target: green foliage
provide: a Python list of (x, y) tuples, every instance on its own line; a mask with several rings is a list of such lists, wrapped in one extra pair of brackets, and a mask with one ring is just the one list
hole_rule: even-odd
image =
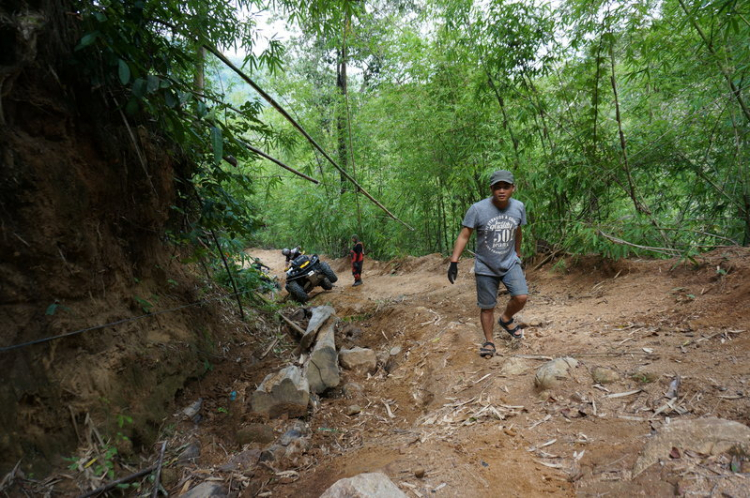
[[(119, 457), (116, 442), (123, 441), (129, 441), (129, 438), (120, 431), (118, 431), (114, 443), (111, 439), (106, 441), (100, 446), (96, 448), (89, 448), (86, 453), (79, 456), (69, 457), (63, 457), (65, 461), (69, 462), (68, 467), (69, 470), (76, 470), (82, 473), (93, 473), (95, 477), (110, 480), (115, 479), (115, 470)], [(117, 419), (118, 427), (122, 429), (128, 424), (132, 424), (133, 420), (130, 416), (122, 414), (118, 414)], [(109, 404), (109, 400), (103, 399), (105, 406)], [(130, 485), (120, 487), (122, 490), (131, 486)]]
[(148, 314), (151, 313), (152, 309), (153, 309), (154, 305), (153, 303), (145, 299), (138, 296), (134, 296), (134, 300), (139, 304), (144, 313)]
[(51, 316), (55, 315), (58, 309), (64, 311), (68, 312), (72, 312), (72, 311), (69, 307), (62, 305), (57, 302), (50, 304), (45, 311), (45, 315), (50, 316)]
[[(174, 144), (174, 153), (181, 155), (192, 168), (187, 176), (179, 179), (180, 201), (174, 208), (176, 215), (182, 217), (183, 233), (171, 234), (173, 242), (189, 244), (196, 248), (195, 259), (218, 257), (218, 252), (210, 253), (204, 249), (213, 245), (214, 237), (232, 239), (251, 236), (258, 225), (258, 214), (249, 198), (254, 188), (253, 157), (243, 143), (283, 142), (287, 139), (259, 120), (263, 108), (256, 99), (245, 98), (242, 102), (228, 102), (222, 83), (210, 78), (217, 61), (205, 55), (202, 45), (223, 47), (241, 45), (246, 51), (245, 66), (257, 70), (267, 67), (270, 72), (279, 70), (283, 49), (276, 41), (258, 55), (252, 50), (257, 38), (253, 17), (243, 14), (263, 4), (250, 0), (207, 3), (201, 0), (173, 1), (141, 0), (134, 2), (106, 0), (99, 2), (74, 2), (81, 19), (83, 32), (71, 63), (94, 87), (105, 90), (106, 99), (121, 108), (132, 123), (147, 126)], [(147, 313), (153, 305), (141, 298), (135, 298)], [(196, 85), (204, 71), (208, 76), (206, 86)], [(222, 160), (229, 157), (235, 166), (227, 166)]]
[(213, 364), (211, 364), (207, 359), (203, 359), (203, 370), (202, 375), (204, 375), (213, 370)]
[(118, 427), (122, 428), (127, 424), (132, 424), (134, 420), (130, 416), (122, 414), (118, 414), (117, 421)]
[[(513, 169), (518, 180), (515, 196), (526, 204), (530, 222), (524, 230), (524, 255), (531, 255), (538, 239), (573, 254), (591, 253), (614, 259), (632, 256), (675, 256), (690, 263), (702, 251), (724, 244), (750, 244), (750, 119), (748, 85), (750, 78), (750, 4), (728, 0), (710, 3), (683, 0), (615, 2), (569, 0), (553, 5), (543, 2), (476, 2), (469, 0), (430, 0), (418, 5), (411, 2), (285, 1), (276, 5), (302, 32), (287, 48), (274, 43), (261, 56), (249, 55), (244, 67), (292, 109), (296, 118), (324, 149), (339, 152), (337, 160), (367, 190), (414, 231), (394, 221), (348, 184), (274, 109), (262, 105), (233, 74), (216, 69), (216, 61), (201, 55), (200, 45), (229, 46), (237, 39), (246, 50), (253, 44), (253, 21), (235, 22), (239, 9), (254, 7), (254, 2), (218, 3), (108, 0), (94, 4), (80, 3), (85, 29), (77, 48), (77, 64), (94, 85), (106, 85), (133, 122), (151, 123), (176, 142), (197, 168), (184, 182), (174, 210), (186, 229), (170, 238), (195, 247), (194, 260), (206, 260), (224, 286), (230, 282), (218, 253), (232, 261), (230, 272), (243, 289), (256, 288), (260, 277), (243, 268), (242, 246), (250, 242), (272, 247), (295, 246), (337, 257), (347, 255), (353, 232), (362, 237), (368, 256), (383, 259), (436, 252), (450, 253), (467, 207), (489, 194), (487, 178), (494, 169)], [(249, 155), (242, 143), (254, 144), (322, 183), (316, 186)], [(207, 67), (208, 85), (198, 92), (194, 82), (199, 68)], [(351, 68), (345, 99), (341, 91), (341, 64)], [(237, 167), (226, 165), (228, 155), (238, 159)]]
[(655, 382), (658, 378), (658, 376), (651, 372), (636, 372), (631, 375), (631, 379), (641, 384), (647, 384)]

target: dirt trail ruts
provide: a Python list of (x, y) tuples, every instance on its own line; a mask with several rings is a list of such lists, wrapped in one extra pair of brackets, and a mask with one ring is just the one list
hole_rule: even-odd
[[(689, 454), (654, 465), (634, 478), (631, 469), (649, 437), (670, 419), (713, 416), (749, 423), (748, 385), (750, 336), (745, 330), (750, 314), (750, 251), (738, 248), (718, 250), (698, 260), (699, 265), (675, 265), (675, 261), (633, 260), (610, 262), (594, 258), (556, 260), (535, 271), (533, 261), (526, 265), (531, 297), (519, 320), (525, 327), (525, 339), (516, 342), (496, 327), (497, 356), (486, 360), (477, 355), (481, 339), (471, 260), (460, 261), (458, 281), (452, 286), (446, 278), (447, 259), (434, 255), (388, 262), (365, 261), (364, 285), (355, 288), (347, 260), (329, 260), (340, 279), (332, 291), (315, 293), (308, 306), (331, 304), (348, 329), (348, 344), (375, 349), (383, 362), (375, 376), (359, 377), (345, 371), (342, 388), (320, 398), (320, 407), (306, 420), (312, 435), (309, 451), (291, 474), (277, 474), (268, 465), (252, 474), (256, 482), (239, 495), (270, 491), (273, 496), (318, 496), (337, 479), (375, 470), (384, 472), (409, 496), (489, 497), (508, 496), (670, 495), (692, 491), (710, 493), (718, 481), (731, 485), (731, 480), (709, 477), (723, 473), (726, 462), (720, 458)], [(203, 422), (200, 466), (207, 470), (241, 448), (233, 446), (233, 433), (243, 424), (256, 421), (247, 415), (249, 395), (263, 376), (278, 365), (292, 360), (293, 344), (282, 341), (265, 360), (253, 366), (226, 370), (221, 365), (204, 381), (203, 392), (209, 407), (229, 389), (244, 388), (235, 416), (211, 417)], [(561, 386), (543, 392), (533, 386), (536, 370), (550, 358), (573, 357), (579, 362)], [(276, 251), (247, 250), (282, 276), (283, 257)], [(681, 380), (678, 402), (664, 408), (666, 391), (677, 374)], [(614, 379), (604, 385), (593, 381), (592, 372), (597, 366)], [(268, 421), (281, 433), (292, 421)], [(347, 408), (357, 404), (361, 413), (348, 417)], [(704, 468), (706, 476), (688, 470)]]

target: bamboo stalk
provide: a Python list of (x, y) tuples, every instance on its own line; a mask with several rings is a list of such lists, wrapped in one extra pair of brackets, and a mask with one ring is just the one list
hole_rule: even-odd
[(215, 48), (206, 44), (203, 46), (237, 74), (257, 92), (304, 136), (345, 178), (353, 183), (359, 191), (374, 203), (394, 220), (399, 222), (414, 232), (415, 229), (403, 221), (398, 218), (373, 197), (350, 175), (333, 160), (325, 151), (307, 132), (291, 115), (266, 92)]
[(167, 441), (163, 441), (158, 461), (156, 465), (156, 473), (154, 479), (154, 486), (152, 494), (152, 498), (157, 498), (159, 488), (160, 484), (160, 477), (163, 460), (164, 454), (166, 447)]
[(302, 336), (304, 336), (306, 332), (305, 330), (304, 330), (292, 321), (285, 316), (279, 312), (278, 311), (278, 315), (291, 327)]
[(87, 498), (95, 496), (105, 492), (117, 486), (117, 485), (125, 483), (151, 473), (152, 471), (156, 469), (156, 464), (142, 470), (138, 472), (124, 477), (111, 482), (105, 485), (95, 489), (85, 494), (79, 496), (78, 498)]

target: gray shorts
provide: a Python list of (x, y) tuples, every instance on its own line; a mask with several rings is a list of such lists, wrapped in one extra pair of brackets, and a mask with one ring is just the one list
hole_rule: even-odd
[(483, 275), (476, 274), (477, 305), (482, 309), (493, 309), (496, 305), (499, 286), (500, 282), (504, 284), (511, 296), (528, 295), (528, 288), (521, 264), (516, 264), (502, 277)]

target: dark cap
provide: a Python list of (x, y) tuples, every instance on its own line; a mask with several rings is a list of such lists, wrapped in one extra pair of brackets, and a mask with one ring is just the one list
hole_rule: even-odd
[(514, 184), (514, 178), (513, 174), (509, 171), (505, 170), (498, 170), (492, 174), (490, 182), (490, 186), (492, 186), (499, 182), (506, 182), (510, 184)]

